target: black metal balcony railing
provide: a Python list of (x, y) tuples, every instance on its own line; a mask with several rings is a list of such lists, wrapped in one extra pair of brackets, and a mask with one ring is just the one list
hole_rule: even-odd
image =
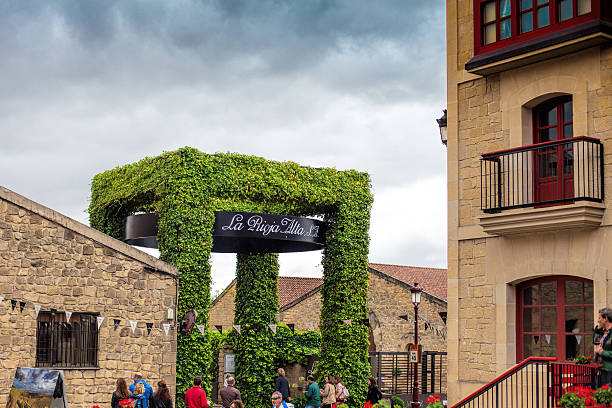
[(481, 161), (481, 210), (486, 213), (494, 213), (509, 209), (525, 207), (542, 206), (564, 203), (569, 203), (582, 200), (598, 202), (603, 201), (604, 195), (603, 158), (603, 144), (597, 139), (582, 136), (483, 154)]

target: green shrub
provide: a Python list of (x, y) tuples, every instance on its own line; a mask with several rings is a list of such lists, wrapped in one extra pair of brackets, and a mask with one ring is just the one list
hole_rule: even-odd
[(391, 407), (394, 408), (404, 408), (404, 402), (401, 398), (394, 396), (392, 396), (391, 399)]
[(585, 408), (585, 404), (582, 398), (578, 397), (578, 395), (572, 392), (568, 392), (561, 397), (558, 403), (558, 406), (564, 408)]

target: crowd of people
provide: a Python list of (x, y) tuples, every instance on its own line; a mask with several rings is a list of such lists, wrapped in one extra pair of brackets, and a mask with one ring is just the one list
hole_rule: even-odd
[(120, 378), (116, 380), (116, 389), (113, 393), (111, 399), (111, 408), (122, 408), (122, 406), (132, 406), (135, 408), (172, 408), (172, 401), (169, 389), (165, 381), (162, 380), (157, 383), (158, 389), (154, 394), (152, 388), (143, 378), (143, 374), (136, 371), (133, 375), (133, 383), (128, 387), (125, 378)]
[[(142, 372), (135, 372), (133, 376), (133, 383), (129, 386), (124, 378), (119, 378), (116, 383), (116, 390), (112, 393), (111, 408), (125, 408), (129, 406), (136, 408), (172, 408), (173, 404), (167, 384), (162, 380), (157, 383), (157, 391), (153, 394), (153, 389), (143, 378)], [(325, 379), (325, 386), (321, 389), (310, 374), (307, 378), (307, 388), (304, 393), (306, 400), (306, 408), (334, 408), (346, 402), (350, 394), (340, 377), (328, 375)], [(292, 399), (289, 384), (284, 369), (278, 368), (278, 376), (275, 381), (275, 389), (271, 397), (272, 408), (289, 408), (287, 404)], [(235, 379), (228, 374), (224, 380), (224, 385), (219, 394), (221, 398), (220, 402), (223, 408), (244, 408), (240, 392), (235, 386)], [(185, 404), (187, 408), (209, 408), (209, 404), (205, 390), (201, 388), (202, 380), (201, 376), (196, 376), (193, 381), (193, 386), (185, 392)], [(374, 378), (369, 378), (368, 383), (368, 401), (365, 405), (373, 406), (383, 397)]]

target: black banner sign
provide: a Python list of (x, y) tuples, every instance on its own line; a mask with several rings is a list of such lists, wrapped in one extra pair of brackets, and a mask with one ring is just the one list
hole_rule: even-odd
[(213, 232), (213, 252), (259, 253), (268, 252), (298, 252), (322, 249), (325, 241), (325, 222), (311, 218), (283, 215), (242, 212), (215, 212), (215, 222)]
[[(325, 223), (319, 220), (305, 217), (245, 212), (232, 212), (216, 211), (213, 232), (213, 245), (212, 252), (231, 253), (269, 253), (300, 252), (323, 249), (325, 240)], [(158, 216), (157, 212), (127, 216), (125, 226), (125, 240), (128, 244), (157, 248)]]

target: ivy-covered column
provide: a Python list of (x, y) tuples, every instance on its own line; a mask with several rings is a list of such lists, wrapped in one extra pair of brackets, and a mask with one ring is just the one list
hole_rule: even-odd
[(274, 360), (273, 334), (267, 324), (276, 324), (276, 317), (278, 310), (278, 254), (237, 254), (237, 280), (234, 324), (240, 325), (241, 330), (236, 343), (236, 373), (238, 386), (246, 407), (263, 407), (270, 406), (270, 396), (273, 390), (273, 377), (275, 373)]
[[(199, 203), (207, 202), (188, 177), (177, 177), (172, 191), (167, 194), (159, 214), (159, 222), (158, 245), (162, 260), (177, 267), (180, 275), (179, 280), (178, 319), (179, 323), (186, 310), (195, 309), (198, 313), (196, 324), (208, 326), (208, 312), (210, 304), (211, 267), (209, 261), (212, 245), (212, 232), (214, 221), (214, 212)], [(209, 367), (212, 361), (213, 352), (208, 332), (203, 336), (195, 326), (189, 335), (184, 336), (179, 333), (177, 337), (176, 402), (178, 407), (184, 406), (184, 392), (192, 386), (193, 378), (197, 375), (202, 376), (209, 393), (211, 382)], [(179, 175), (183, 167), (178, 166), (175, 175)]]
[[(324, 285), (322, 291), (322, 305), (320, 325), (322, 344), (317, 374), (319, 381), (326, 375), (340, 375), (351, 393), (354, 406), (363, 406), (367, 393), (366, 381), (370, 374), (370, 367), (368, 359), (368, 327), (363, 323), (368, 316), (368, 307), (367, 303), (369, 276), (368, 270), (369, 214), (371, 199), (369, 195), (360, 196), (356, 195), (353, 199), (339, 206), (336, 212), (328, 216), (327, 240), (323, 258), (324, 274)], [(351, 326), (341, 320), (351, 320)]]

